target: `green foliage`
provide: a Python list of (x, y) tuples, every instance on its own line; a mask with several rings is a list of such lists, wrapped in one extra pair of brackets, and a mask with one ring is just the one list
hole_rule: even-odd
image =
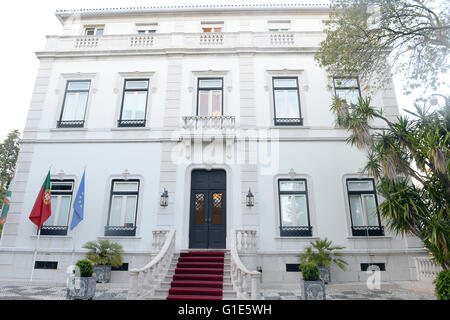
[(122, 247), (120, 244), (111, 242), (108, 240), (100, 240), (98, 241), (91, 241), (86, 243), (83, 247), (89, 250), (88, 254), (86, 256), (87, 259), (91, 261), (95, 265), (110, 265), (114, 267), (120, 267), (122, 264), (122, 259), (121, 255), (122, 251)]
[(303, 280), (306, 281), (318, 281), (320, 278), (320, 273), (318, 267), (313, 263), (305, 263), (300, 266), (303, 277)]
[(326, 238), (324, 239), (318, 239), (311, 243), (311, 245), (306, 248), (304, 253), (299, 255), (301, 264), (312, 263), (318, 266), (329, 266), (333, 263), (343, 270), (345, 270), (345, 265), (349, 264), (344, 260), (340, 258), (344, 255), (341, 253), (335, 251), (340, 250), (346, 248), (339, 246), (333, 246), (331, 241)]
[(442, 85), (439, 75), (445, 75), (448, 70), (448, 56), (450, 27), (449, 23), (450, 11), (450, 6), (448, 1), (436, 6), (434, 0), (331, 0), (332, 13), (329, 20), (326, 24), (326, 37), (316, 55), (315, 59), (330, 75), (347, 76), (359, 75), (363, 80), (375, 80), (371, 83), (381, 86), (391, 81), (391, 72), (397, 74), (402, 73), (408, 84), (407, 93), (411, 89), (419, 87), (430, 87), (434, 89)]
[[(94, 271), (92, 262), (86, 259), (82, 260), (77, 261), (76, 266), (79, 268), (80, 272), (80, 277), (91, 277)], [(74, 271), (75, 273), (75, 270)]]
[(9, 184), (13, 177), (18, 155), (19, 151), (20, 141), (20, 134), (19, 130), (12, 130), (8, 135), (6, 139), (0, 145), (0, 203), (2, 203), (7, 191)]
[(450, 300), (450, 270), (444, 270), (439, 273), (438, 277), (434, 280), (435, 287), (435, 291), (436, 295), (439, 300)]
[[(450, 269), (450, 223), (449, 214), (450, 192), (450, 119), (450, 96), (442, 96), (446, 103), (432, 112), (429, 105), (415, 105), (415, 112), (407, 111), (411, 117), (400, 116), (394, 121), (387, 119), (380, 111), (370, 105), (370, 98), (360, 99), (358, 104), (349, 106), (344, 100), (336, 99), (330, 109), (337, 115), (337, 124), (351, 132), (348, 142), (368, 152), (368, 159), (364, 171), (377, 179), (377, 191), (386, 199), (378, 208), (389, 229), (396, 234), (412, 234), (420, 238), (435, 260), (445, 269)], [(384, 126), (376, 128), (371, 127), (372, 119), (384, 122)]]

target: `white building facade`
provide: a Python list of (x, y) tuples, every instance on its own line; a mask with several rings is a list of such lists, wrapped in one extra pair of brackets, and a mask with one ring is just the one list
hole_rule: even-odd
[[(39, 241), (35, 279), (65, 282), (67, 268), (73, 260), (84, 256), (83, 244), (91, 240), (110, 239), (124, 245), (124, 270), (112, 271), (112, 282), (128, 282), (128, 270), (141, 267), (150, 261), (150, 252), (155, 253), (153, 231), (174, 229), (176, 233), (175, 251), (194, 249), (230, 249), (234, 231), (247, 229), (254, 251), (240, 255), (248, 269), (261, 271), (262, 287), (298, 286), (297, 257), (310, 242), (325, 236), (341, 247), (348, 265), (346, 272), (332, 266), (332, 281), (367, 281), (367, 267), (374, 264), (381, 268), (381, 281), (415, 279), (413, 256), (424, 255), (423, 245), (416, 238), (395, 236), (386, 229), (374, 207), (383, 200), (375, 191), (373, 178), (360, 174), (367, 156), (347, 143), (348, 132), (335, 126), (335, 117), (329, 109), (335, 94), (352, 99), (367, 95), (358, 79), (327, 75), (314, 61), (314, 55), (325, 35), (322, 30), (330, 12), (326, 5), (301, 3), (294, 5), (256, 5), (192, 6), (60, 11), (55, 14), (64, 27), (61, 36), (48, 36), (45, 49), (37, 53), (40, 64), (17, 164), (15, 187), (0, 250), (0, 274), (9, 279), (29, 279), (38, 230), (27, 218), (50, 166), (52, 181), (52, 217), (44, 224)], [(72, 231), (68, 228), (73, 214), (72, 203), (86, 166), (85, 219)], [(387, 117), (393, 120), (399, 113), (392, 86), (374, 93), (373, 105), (383, 108)]]

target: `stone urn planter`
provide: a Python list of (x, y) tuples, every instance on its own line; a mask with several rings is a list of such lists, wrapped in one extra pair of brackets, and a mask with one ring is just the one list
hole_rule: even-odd
[(94, 298), (96, 289), (96, 282), (94, 277), (78, 277), (74, 276), (69, 279), (69, 283), (67, 289), (67, 293), (66, 295), (67, 299), (76, 300), (91, 300)]
[(320, 273), (318, 268), (315, 264), (311, 263), (306, 263), (301, 265), (302, 280), (303, 284), (302, 283), (303, 289), (303, 298), (306, 300), (326, 300), (325, 284), (319, 277)]
[(94, 267), (94, 271), (93, 276), (97, 283), (107, 283), (110, 281), (111, 277), (111, 265), (95, 265)]
[(331, 281), (331, 277), (330, 268), (329, 266), (318, 266), (319, 271), (319, 275), (320, 279), (321, 280), (326, 284), (327, 284)]
[(79, 260), (74, 267), (70, 276), (67, 283), (67, 288), (66, 295), (67, 299), (76, 300), (91, 300), (94, 298), (96, 289), (96, 282), (94, 277), (92, 277), (93, 273), (93, 267), (92, 263), (88, 260)]

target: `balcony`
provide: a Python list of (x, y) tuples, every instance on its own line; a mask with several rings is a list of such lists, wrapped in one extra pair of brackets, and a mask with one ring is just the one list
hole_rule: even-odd
[(109, 54), (119, 51), (122, 53), (135, 53), (141, 50), (149, 50), (164, 53), (172, 51), (176, 52), (208, 49), (213, 50), (217, 49), (230, 51), (244, 48), (256, 51), (299, 50), (305, 52), (313, 52), (319, 45), (323, 38), (323, 33), (320, 31), (306, 31), (302, 32), (241, 32), (219, 33), (175, 33), (165, 34), (161, 33), (155, 34), (138, 35), (134, 34), (130, 35), (76, 36), (48, 36), (46, 48), (37, 55), (43, 56), (66, 53), (72, 55), (76, 52), (92, 52)]

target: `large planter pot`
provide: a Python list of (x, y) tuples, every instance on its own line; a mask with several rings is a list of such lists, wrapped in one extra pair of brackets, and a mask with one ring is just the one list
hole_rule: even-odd
[(326, 284), (328, 284), (331, 280), (330, 267), (328, 266), (318, 266), (319, 271), (320, 275), (319, 276), (322, 281)]
[(111, 277), (111, 265), (97, 265), (95, 266), (94, 267), (94, 271), (93, 276), (98, 283), (106, 283), (110, 281)]
[(91, 300), (94, 298), (96, 289), (96, 280), (92, 277), (71, 277), (68, 284), (66, 298), (73, 300)]
[(326, 300), (326, 296), (325, 287), (323, 281), (303, 281), (303, 296), (305, 300)]

